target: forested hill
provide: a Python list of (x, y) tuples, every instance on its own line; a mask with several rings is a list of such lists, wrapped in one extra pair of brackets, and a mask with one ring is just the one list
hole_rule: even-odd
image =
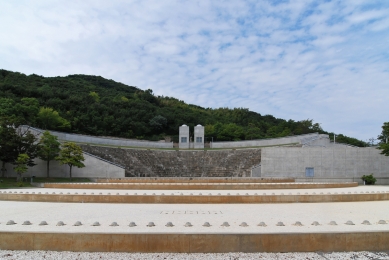
[[(23, 74), (0, 69), (0, 117), (13, 119), (20, 123), (27, 124), (46, 129), (83, 134), (154, 140), (159, 140), (169, 135), (177, 142), (178, 129), (180, 125), (186, 124), (192, 127), (198, 124), (205, 125), (205, 135), (209, 142), (212, 136), (214, 141), (260, 139), (304, 134), (314, 132), (328, 133), (321, 129), (319, 124), (315, 124), (310, 120), (298, 121), (279, 119), (269, 115), (262, 115), (244, 108), (237, 108), (231, 109), (225, 108), (211, 109), (189, 104), (171, 97), (153, 95), (152, 90), (143, 90), (97, 76), (79, 75), (72, 75), (65, 77), (44, 77), (33, 74), (28, 76)], [(337, 135), (337, 141), (364, 147), (364, 142), (341, 135)]]

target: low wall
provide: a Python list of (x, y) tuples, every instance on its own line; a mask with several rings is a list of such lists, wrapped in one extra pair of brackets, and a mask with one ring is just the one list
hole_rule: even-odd
[[(361, 185), (363, 185), (363, 182), (360, 177), (355, 177), (351, 178), (296, 178), (295, 181), (298, 182), (338, 182), (336, 183), (343, 182), (356, 182)], [(389, 177), (375, 177), (377, 180), (376, 184), (379, 185), (389, 185)]]
[(192, 253), (214, 253), (237, 252), (311, 252), (322, 251), (326, 252), (339, 251), (384, 251), (389, 250), (389, 232), (379, 231), (375, 232), (350, 232), (328, 233), (287, 233), (265, 234), (157, 234), (150, 233), (144, 234), (130, 234), (72, 233), (26, 232), (0, 232), (0, 250), (34, 250), (92, 252), (136, 252), (155, 253), (159, 252)]
[(212, 148), (229, 148), (248, 147), (271, 146), (279, 145), (294, 144), (301, 144), (305, 140), (307, 141), (313, 139), (318, 138), (321, 136), (317, 133), (313, 133), (309, 134), (295, 136), (291, 136), (276, 138), (267, 139), (249, 140), (240, 141), (218, 142), (213, 142), (212, 144)]
[[(93, 156), (83, 154), (85, 159), (84, 163), (86, 167), (82, 168), (72, 167), (72, 177), (93, 178), (121, 178), (125, 177), (125, 169), (107, 162), (101, 160)], [(46, 177), (46, 162), (39, 159), (34, 160), (37, 165), (33, 167), (29, 167), (27, 172), (23, 174), (23, 177), (29, 177), (33, 176), (40, 177)], [(56, 161), (50, 161), (50, 177), (58, 177), (65, 178), (69, 177), (69, 166), (65, 165), (61, 165)], [(16, 174), (13, 169), (14, 165), (8, 164), (6, 165), (8, 177), (16, 177)]]
[[(81, 143), (87, 143), (99, 145), (109, 145), (118, 147), (119, 146), (135, 147), (156, 148), (173, 148), (173, 142), (166, 143), (164, 142), (157, 142), (137, 140), (114, 138), (101, 137), (84, 135), (67, 133), (54, 131), (50, 130), (50, 133), (55, 136), (57, 136), (60, 141), (65, 141)], [(36, 128), (26, 126), (22, 126), (24, 130), (28, 128), (31, 132), (37, 135), (41, 134), (44, 130)]]
[[(283, 147), (262, 148), (261, 173), (261, 177), (279, 177), (311, 180), (315, 182), (319, 180), (335, 180), (339, 179), (357, 181), (362, 184), (361, 176), (372, 174), (377, 178), (377, 185), (388, 184), (389, 170), (389, 157), (380, 154), (380, 150), (373, 148), (356, 148), (350, 147), (338, 148), (325, 148), (309, 147), (303, 148)], [(306, 167), (314, 168), (314, 175), (311, 179), (306, 177)]]
[(330, 188), (334, 188), (355, 187), (359, 185), (355, 182), (347, 183), (294, 183), (289, 183), (45, 183), (43, 187), (48, 188), (78, 189), (117, 189), (140, 190), (250, 190), (283, 189), (307, 189)]
[(112, 195), (106, 195), (76, 194), (62, 194), (58, 193), (50, 194), (28, 194), (26, 193), (0, 193), (0, 200), (5, 201), (18, 201), (41, 202), (83, 203), (119, 203), (164, 204), (251, 204), (274, 203), (312, 203), (335, 202), (350, 202), (373, 201), (385, 201), (389, 200), (389, 192), (354, 193), (340, 194), (336, 193), (318, 194), (314, 193), (287, 195), (211, 195)]
[(110, 179), (96, 179), (95, 181), (99, 183), (278, 183), (295, 182), (295, 180), (291, 178), (263, 178), (241, 177), (228, 177), (224, 178), (208, 177), (199, 178), (193, 177), (194, 178), (186, 177), (144, 177), (140, 178), (132, 177), (134, 178)]

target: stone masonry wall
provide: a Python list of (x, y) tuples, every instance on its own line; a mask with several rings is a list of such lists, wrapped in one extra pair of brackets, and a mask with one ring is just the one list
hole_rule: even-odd
[(161, 177), (251, 177), (251, 168), (255, 165), (260, 164), (261, 158), (261, 149), (256, 149), (234, 150), (212, 151), (173, 151), (134, 149), (127, 149), (82, 145), (82, 149), (86, 152), (93, 154), (109, 161), (122, 165), (126, 167), (126, 177), (152, 177), (156, 176)]

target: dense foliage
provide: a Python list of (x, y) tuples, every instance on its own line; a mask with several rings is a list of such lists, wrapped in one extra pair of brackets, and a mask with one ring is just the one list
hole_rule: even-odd
[(373, 174), (369, 174), (371, 175), (363, 175), (361, 179), (363, 180), (366, 185), (374, 185), (376, 182), (377, 181), (376, 178), (374, 178)]
[(59, 151), (59, 155), (54, 159), (58, 160), (61, 165), (65, 164), (69, 166), (69, 173), (70, 181), (72, 181), (72, 167), (75, 166), (78, 168), (82, 168), (86, 166), (84, 165), (83, 161), (85, 160), (83, 154), (81, 147), (72, 142), (66, 142), (62, 145), (62, 149)]
[(380, 140), (379, 146), (378, 149), (382, 150), (381, 153), (387, 156), (389, 156), (389, 145), (388, 141), (389, 137), (389, 122), (384, 122), (383, 126), (382, 127), (382, 131), (380, 135), (378, 136), (378, 140)]
[[(298, 121), (279, 119), (269, 115), (262, 115), (244, 108), (225, 108), (211, 109), (189, 104), (174, 98), (163, 96), (155, 96), (150, 88), (145, 91), (97, 76), (79, 75), (72, 75), (65, 77), (44, 77), (33, 74), (28, 76), (23, 74), (4, 70), (0, 70), (0, 116), (8, 116), (30, 125), (46, 129), (101, 136), (111, 136), (142, 139), (159, 140), (169, 135), (177, 142), (178, 129), (180, 125), (186, 124), (192, 127), (198, 124), (204, 125), (206, 141), (222, 141), (270, 138), (304, 134), (313, 132), (328, 133), (321, 129), (320, 125), (309, 120)], [(358, 146), (365, 146), (364, 142), (342, 135), (337, 135), (337, 141), (352, 144)]]

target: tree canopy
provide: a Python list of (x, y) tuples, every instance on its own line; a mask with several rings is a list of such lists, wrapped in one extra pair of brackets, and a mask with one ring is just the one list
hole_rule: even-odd
[[(44, 77), (33, 74), (28, 76), (23, 74), (4, 70), (0, 70), (0, 117), (4, 115), (18, 119), (20, 123), (40, 127), (45, 129), (100, 136), (109, 136), (153, 140), (161, 140), (167, 135), (172, 137), (173, 141), (178, 141), (178, 128), (183, 124), (193, 127), (198, 124), (205, 126), (205, 136), (207, 140), (222, 141), (244, 140), (270, 138), (304, 134), (316, 132), (329, 134), (310, 119), (298, 121), (280, 119), (270, 115), (262, 115), (244, 108), (206, 108), (186, 103), (173, 97), (161, 96), (155, 96), (151, 89), (143, 90), (97, 76), (79, 75), (70, 75), (66, 77)], [(359, 146), (365, 146), (364, 142), (350, 137), (344, 136), (336, 141), (343, 142)]]
[(385, 122), (382, 127), (382, 131), (378, 138), (380, 141), (378, 149), (382, 150), (381, 153), (382, 154), (386, 155), (384, 156), (389, 156), (389, 142), (388, 144), (389, 138), (389, 122)]
[(35, 166), (33, 159), (37, 157), (38, 147), (36, 143), (36, 138), (31, 132), (26, 129), (17, 128), (13, 121), (3, 118), (0, 122), (0, 161), (2, 161), (2, 165), (1, 169), (3, 178), (5, 174), (5, 166), (7, 163), (16, 164), (19, 154), (26, 154), (28, 157), (26, 164), (28, 166)]
[(56, 156), (56, 160), (58, 160), (61, 165), (65, 164), (69, 166), (69, 170), (70, 182), (72, 179), (72, 167), (75, 166), (79, 168), (81, 168), (85, 167), (84, 162), (83, 164), (84, 159), (81, 147), (72, 142), (66, 142), (62, 145), (62, 149), (59, 152), (59, 154), (57, 158)]
[(45, 131), (42, 135), (39, 141), (39, 144), (38, 157), (43, 160), (46, 161), (46, 174), (48, 179), (49, 177), (49, 169), (50, 161), (55, 159), (59, 154), (60, 150), (60, 142), (56, 139), (58, 139), (57, 136), (51, 135), (49, 131)]

